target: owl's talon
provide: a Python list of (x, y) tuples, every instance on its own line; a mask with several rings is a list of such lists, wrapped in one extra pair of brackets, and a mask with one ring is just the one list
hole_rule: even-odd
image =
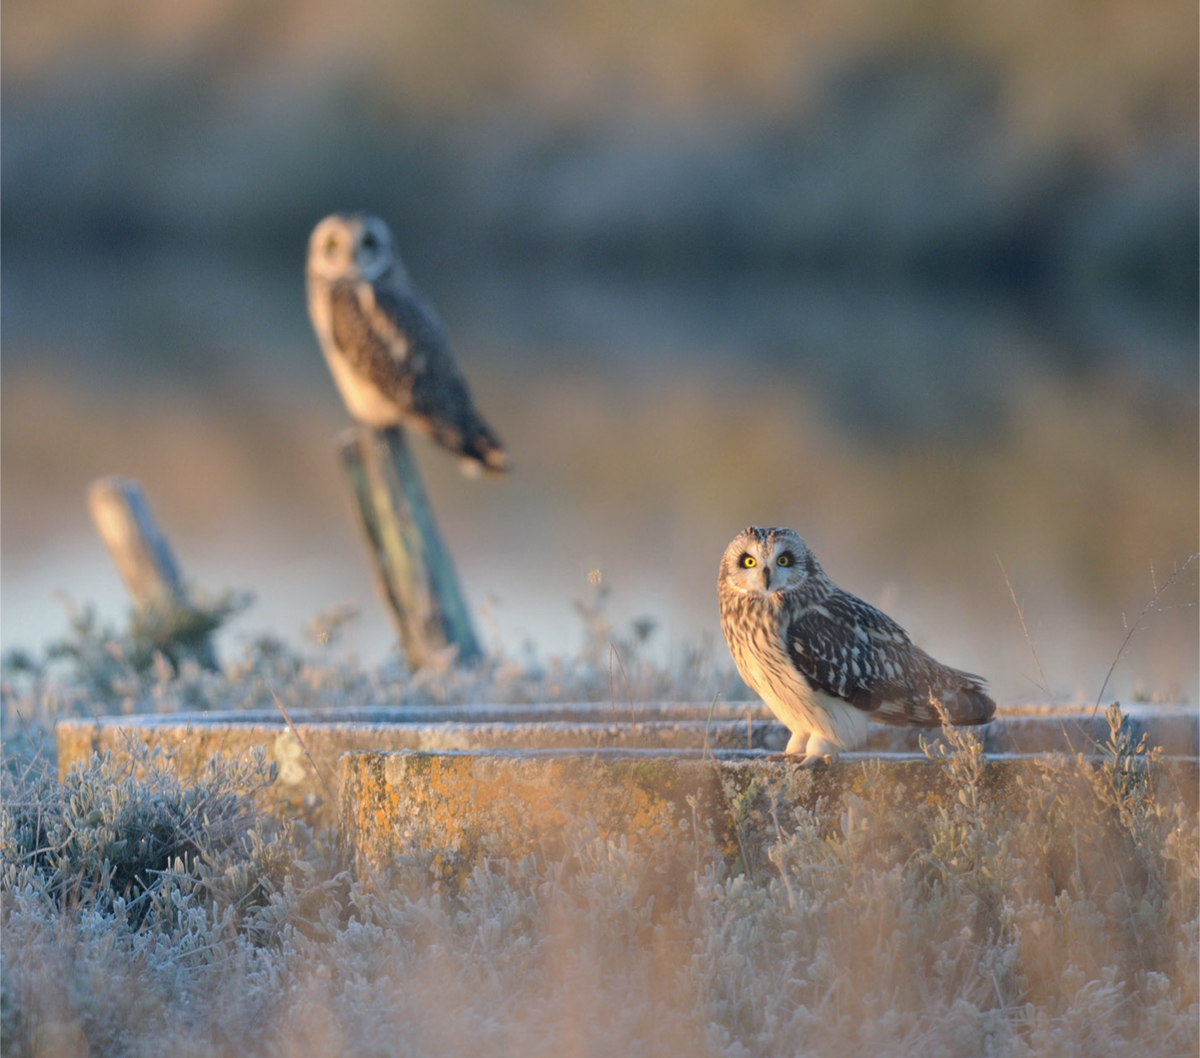
[(810, 753), (799, 763), (799, 767), (811, 770), (825, 769), (832, 765), (837, 759), (837, 754), (818, 754)]
[(784, 761), (792, 763), (801, 768), (813, 770), (830, 766), (837, 760), (837, 754), (827, 754), (805, 753), (801, 751), (792, 753), (784, 752), (773, 753), (766, 755), (764, 759), (771, 761)]

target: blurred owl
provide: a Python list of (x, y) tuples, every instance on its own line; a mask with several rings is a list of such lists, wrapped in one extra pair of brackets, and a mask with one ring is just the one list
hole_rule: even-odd
[(411, 426), (459, 456), (464, 473), (473, 474), (482, 469), (502, 473), (509, 462), (501, 442), (476, 410), (439, 318), (413, 291), (406, 269), (392, 247), (391, 233), (382, 219), (366, 214), (332, 214), (318, 223), (310, 237), (306, 273), (309, 311), (317, 337), (345, 403), (355, 419), (372, 427)]
[(912, 643), (906, 632), (885, 614), (834, 585), (803, 541), (792, 529), (751, 527), (732, 540), (721, 561), (718, 584), (722, 629), (740, 674), (792, 733), (785, 752), (790, 755), (803, 754), (802, 767), (835, 760), (840, 751), (856, 749), (866, 742), (868, 720), (900, 725), (938, 726), (942, 722), (935, 703), (939, 703), (953, 725), (985, 724), (995, 713), (995, 703), (985, 692), (983, 679), (941, 664)]

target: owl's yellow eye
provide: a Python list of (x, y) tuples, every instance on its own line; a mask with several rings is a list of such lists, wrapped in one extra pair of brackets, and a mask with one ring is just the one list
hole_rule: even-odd
[(339, 239), (335, 236), (331, 236), (325, 241), (324, 251), (327, 257), (331, 257), (336, 253), (339, 248)]
[(786, 552), (784, 554), (780, 555), (777, 561), (778, 565), (782, 567), (785, 567), (790, 565), (792, 561), (792, 557), (790, 553)]
[(748, 554), (742, 555), (741, 564), (744, 568), (753, 568), (757, 563), (756, 559), (752, 556)]

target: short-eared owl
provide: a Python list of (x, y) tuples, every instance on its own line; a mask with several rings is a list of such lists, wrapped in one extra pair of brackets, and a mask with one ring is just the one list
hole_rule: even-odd
[(885, 614), (833, 584), (802, 539), (790, 529), (751, 527), (732, 540), (721, 561), (718, 585), (722, 629), (740, 674), (792, 733), (785, 751), (790, 755), (804, 753), (803, 766), (836, 759), (839, 751), (856, 749), (866, 741), (868, 719), (899, 725), (940, 725), (936, 700), (954, 725), (984, 724), (996, 710), (981, 678), (941, 664), (912, 643), (906, 632)]
[(346, 405), (355, 418), (371, 427), (412, 426), (461, 457), (464, 472), (506, 470), (507, 455), (499, 440), (476, 410), (437, 314), (416, 296), (401, 260), (393, 249), (390, 230), (381, 219), (367, 214), (332, 214), (318, 223), (310, 238), (306, 272), (309, 312), (320, 343)]

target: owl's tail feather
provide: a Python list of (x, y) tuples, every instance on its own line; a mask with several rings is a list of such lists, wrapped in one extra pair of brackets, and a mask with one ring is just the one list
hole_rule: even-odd
[(470, 476), (482, 470), (497, 475), (505, 473), (510, 469), (509, 456), (499, 440), (483, 420), (477, 420), (472, 429), (464, 434), (460, 450), (462, 470)]
[(956, 670), (951, 670), (952, 675), (958, 678), (953, 685), (941, 688), (940, 701), (950, 723), (956, 726), (975, 725), (986, 723), (992, 719), (996, 710), (995, 701), (983, 690), (984, 682), (981, 677)]

